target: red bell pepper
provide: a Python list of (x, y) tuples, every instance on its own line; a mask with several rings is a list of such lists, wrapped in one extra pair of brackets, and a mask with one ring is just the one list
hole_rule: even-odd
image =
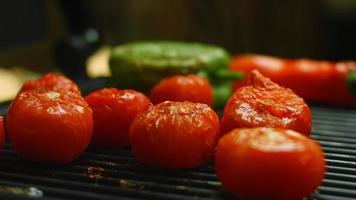
[[(241, 71), (247, 74), (254, 69), (257, 69), (259, 72), (268, 77), (273, 81), (284, 87), (292, 89), (295, 93), (302, 97), (307, 101), (320, 102), (340, 106), (347, 106), (356, 105), (356, 96), (352, 96), (356, 89), (356, 62), (351, 61), (339, 62), (318, 61), (307, 59), (283, 59), (274, 57), (257, 55), (241, 55), (233, 58), (229, 68), (234, 71)], [(234, 89), (244, 85), (244, 80), (234, 82)]]

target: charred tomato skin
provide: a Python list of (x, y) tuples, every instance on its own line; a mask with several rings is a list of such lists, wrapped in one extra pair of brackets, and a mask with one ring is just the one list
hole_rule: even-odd
[(44, 89), (56, 91), (60, 90), (65, 91), (69, 91), (77, 93), (81, 96), (81, 92), (78, 86), (78, 85), (68, 78), (64, 76), (57, 74), (52, 73), (48, 73), (41, 77), (40, 79), (36, 80), (29, 80), (24, 83), (20, 91), (21, 92), (23, 92), (34, 89)]
[(235, 129), (224, 135), (220, 140), (216, 149), (215, 162), (215, 166), (218, 177), (226, 191), (233, 193), (239, 199), (259, 200), (262, 199), (285, 200), (300, 200), (312, 193), (321, 183), (325, 173), (325, 163), (323, 153), (320, 147), (316, 142), (309, 138), (291, 130), (267, 128), (246, 128), (244, 129)]
[(248, 84), (236, 90), (225, 106), (221, 122), (221, 129), (223, 134), (235, 128), (240, 128), (265, 127), (291, 129), (301, 133), (309, 137), (311, 130), (311, 125), (312, 121), (310, 109), (303, 99), (297, 96), (292, 90), (281, 87), (259, 73), (259, 72), (255, 70), (250, 74), (250, 79)]
[(165, 101), (150, 108), (136, 117), (131, 127), (130, 136), (131, 147), (134, 154), (137, 159), (148, 166), (159, 168), (175, 169), (192, 168), (197, 167), (205, 163), (211, 159), (215, 146), (219, 137), (219, 122), (217, 114), (208, 106), (204, 104), (188, 102), (177, 102)]
[(213, 91), (209, 81), (200, 76), (191, 74), (189, 75), (178, 75), (172, 76), (162, 80), (156, 85), (155, 85), (151, 91), (150, 96), (151, 101), (155, 104), (165, 101), (189, 101), (197, 103), (204, 103), (212, 107), (213, 101)]
[(78, 157), (87, 147), (91, 140), (93, 126), (92, 111), (83, 98), (76, 93), (67, 91), (68, 92), (45, 90), (38, 90), (34, 89), (25, 92), (19, 93), (9, 107), (6, 120), (7, 130), (12, 138), (12, 148), (20, 155), (29, 160), (40, 161), (54, 163), (67, 163)]
[(142, 112), (148, 109), (148, 107), (152, 105), (149, 99), (143, 94), (134, 90), (119, 90), (115, 88), (110, 88), (106, 89), (100, 89), (89, 94), (85, 99), (93, 111), (94, 129), (92, 143), (95, 145), (110, 148), (121, 148), (125, 146), (129, 146), (129, 132), (132, 122), (138, 113)]

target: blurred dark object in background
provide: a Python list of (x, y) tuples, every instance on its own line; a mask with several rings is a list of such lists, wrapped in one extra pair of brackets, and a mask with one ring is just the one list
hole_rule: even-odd
[(11, 0), (13, 1), (2, 2), (0, 9), (0, 50), (3, 51), (12, 50), (19, 47), (23, 46), (25, 44), (32, 44), (37, 42), (41, 40), (46, 37), (47, 31), (46, 19), (47, 17), (44, 12), (45, 6), (41, 0), (21, 1), (23, 0)]
[(86, 58), (98, 47), (99, 43), (108, 45), (119, 44), (135, 40), (156, 39), (167, 39), (206, 42), (223, 46), (233, 53), (258, 53), (292, 58), (307, 57), (318, 59), (339, 60), (356, 59), (356, 0), (301, 0), (289, 1), (271, 0), (267, 1), (253, 0), (156, 0), (108, 0), (104, 1), (90, 0), (60, 1), (52, 0), (48, 1), (32, 0), (25, 1), (14, 0), (12, 1), (3, 1), (0, 10), (0, 66), (8, 66), (21, 65), (37, 70), (45, 71), (52, 70), (54, 66), (58, 66), (69, 76), (79, 78), (84, 77), (84, 67)]
[[(52, 64), (51, 50), (49, 45), (50, 41), (48, 38), (56, 39), (56, 35), (52, 34), (58, 31), (52, 31), (49, 21), (49, 18), (54, 18), (50, 15), (47, 15), (47, 9), (45, 4), (40, 0), (22, 1), (24, 0), (14, 0), (12, 1), (2, 1), (0, 9), (0, 67), (7, 66), (20, 66), (28, 65), (35, 70), (40, 70), (40, 66), (49, 68)], [(57, 27), (61, 25), (57, 23)]]
[(94, 28), (92, 26), (90, 13), (86, 12), (85, 7), (83, 7), (80, 1), (74, 0), (70, 1), (64, 0), (60, 0), (59, 3), (61, 10), (64, 15), (64, 19), (67, 25), (67, 28), (69, 32), (69, 37), (65, 38), (58, 43), (55, 50), (56, 59), (58, 64), (63, 72), (71, 78), (76, 79), (82, 79), (86, 78), (86, 72), (85, 67), (87, 58), (92, 54), (99, 48), (100, 44), (100, 39), (98, 31)]
[(324, 0), (323, 9), (322, 7), (320, 17), (323, 25), (324, 31), (321, 36), (323, 38), (321, 42), (326, 50), (324, 57), (336, 60), (341, 59), (356, 59), (356, 0)]

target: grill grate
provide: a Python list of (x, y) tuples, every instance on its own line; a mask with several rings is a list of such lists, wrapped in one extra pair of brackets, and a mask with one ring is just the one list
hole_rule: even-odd
[[(6, 144), (0, 159), (0, 186), (16, 186), (21, 188), (34, 187), (44, 192), (42, 199), (54, 200), (65, 199), (83, 199), (87, 200), (108, 199), (193, 199), (234, 199), (221, 190), (221, 185), (217, 180), (212, 163), (198, 169), (177, 171), (165, 171), (146, 168), (135, 161), (129, 150), (111, 151), (104, 151), (91, 148), (78, 159), (69, 165), (55, 165), (35, 163), (23, 160), (15, 155), (14, 151), (10, 149), (10, 145)], [(313, 125), (312, 138), (317, 139), (322, 146), (327, 160), (327, 173), (323, 183), (318, 190), (310, 199), (321, 200), (349, 200), (356, 199), (356, 133), (356, 111), (321, 107), (313, 107)], [(100, 167), (104, 169), (101, 177), (90, 177), (85, 173), (89, 167)], [(0, 192), (0, 199), (34, 199), (24, 195), (10, 195), (6, 192)], [(0, 107), (0, 111), (4, 112), (5, 109)]]

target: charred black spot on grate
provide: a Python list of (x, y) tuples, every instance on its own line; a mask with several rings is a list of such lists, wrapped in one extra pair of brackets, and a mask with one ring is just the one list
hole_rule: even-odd
[[(129, 150), (113, 151), (106, 151), (94, 149), (90, 149), (78, 159), (69, 165), (52, 165), (35, 163), (21, 159), (10, 148), (7, 143), (0, 159), (0, 187), (13, 187), (26, 189), (33, 187), (43, 192), (42, 199), (54, 200), (65, 199), (83, 199), (87, 200), (108, 199), (200, 199), (233, 199), (233, 197), (223, 192), (215, 174), (213, 165), (209, 164), (198, 169), (178, 171), (165, 171), (147, 168), (137, 163)], [(322, 146), (327, 160), (327, 173), (322, 185), (310, 199), (323, 200), (351, 200), (356, 199), (356, 110), (347, 110), (319, 107), (313, 107), (313, 127), (312, 138), (316, 139)], [(12, 195), (0, 190), (0, 199), (34, 199), (24, 194)]]

